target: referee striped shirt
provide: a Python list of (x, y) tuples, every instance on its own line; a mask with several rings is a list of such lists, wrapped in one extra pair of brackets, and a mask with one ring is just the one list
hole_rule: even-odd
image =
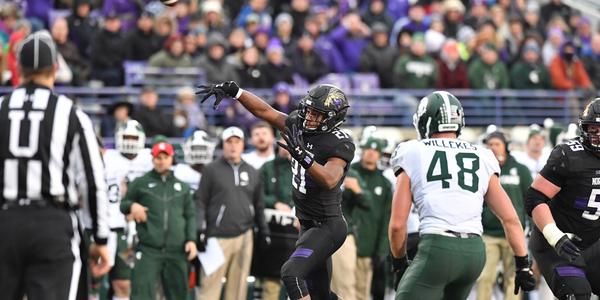
[(99, 148), (90, 118), (73, 104), (71, 100), (64, 96), (54, 94), (50, 88), (30, 83), (16, 89), (11, 93), (0, 98), (0, 204), (11, 201), (26, 204), (31, 201), (46, 201), (63, 202), (70, 207), (78, 209), (80, 197), (87, 200), (93, 225), (95, 241), (100, 244), (105, 244), (109, 230), (107, 223), (107, 194), (102, 160)]

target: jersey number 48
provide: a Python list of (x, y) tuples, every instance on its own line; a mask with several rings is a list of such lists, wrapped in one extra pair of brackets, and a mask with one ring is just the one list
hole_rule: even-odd
[[(456, 175), (458, 176), (458, 185), (463, 189), (475, 193), (478, 189), (479, 179), (476, 172), (479, 170), (480, 165), (478, 156), (474, 153), (457, 153), (455, 156), (456, 163), (459, 168), (460, 169)], [(433, 156), (427, 172), (427, 182), (437, 181), (441, 181), (443, 190), (444, 189), (450, 188), (450, 184), (449, 180), (453, 178), (452, 174), (449, 173), (448, 162), (446, 152), (442, 151), (436, 151)], [(469, 185), (465, 180), (465, 174), (470, 174), (472, 179)], [(465, 166), (465, 160), (473, 160), (470, 167)], [(439, 163), (439, 173), (434, 174), (435, 170)]]

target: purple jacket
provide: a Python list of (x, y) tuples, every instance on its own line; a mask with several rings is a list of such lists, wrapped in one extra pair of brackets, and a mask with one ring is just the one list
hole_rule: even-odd
[(323, 60), (329, 67), (330, 71), (337, 73), (341, 73), (345, 72), (347, 68), (346, 63), (342, 55), (338, 49), (332, 41), (325, 35), (321, 35), (315, 40), (314, 49)]
[(136, 27), (137, 19), (139, 15), (139, 11), (137, 6), (134, 1), (128, 0), (104, 0), (102, 11), (103, 15), (106, 15), (111, 12), (116, 12), (119, 16), (120, 21), (121, 19), (121, 32), (127, 32)]
[(346, 63), (346, 71), (355, 71), (359, 69), (360, 63), (360, 57), (363, 49), (369, 42), (368, 38), (360, 37), (361, 38), (351, 37), (346, 27), (340, 25), (332, 31), (329, 35), (329, 37), (341, 54)]

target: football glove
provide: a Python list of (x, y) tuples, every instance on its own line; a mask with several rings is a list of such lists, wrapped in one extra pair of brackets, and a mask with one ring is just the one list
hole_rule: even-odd
[(314, 158), (312, 156), (307, 150), (304, 143), (302, 134), (302, 130), (299, 129), (299, 125), (297, 121), (293, 115), (290, 115), (286, 121), (286, 126), (282, 135), (287, 144), (277, 142), (279, 146), (287, 150), (294, 159), (305, 169), (310, 168), (314, 162)]
[(578, 236), (573, 234), (565, 233), (556, 243), (554, 246), (555, 250), (559, 256), (565, 258), (571, 262), (573, 262), (579, 258), (581, 254), (581, 250), (574, 244), (583, 241)]
[(515, 256), (515, 261), (516, 271), (514, 292), (516, 296), (521, 288), (524, 291), (532, 291), (535, 287), (535, 280), (533, 276), (533, 273), (530, 268), (530, 262), (527, 255), (522, 257)]
[(241, 90), (237, 83), (233, 81), (221, 82), (223, 83), (206, 85), (199, 86), (200, 90), (195, 93), (199, 95), (204, 95), (201, 101), (203, 103), (212, 96), (214, 95), (215, 99), (213, 106), (214, 109), (216, 109), (224, 97), (236, 98), (240, 96), (238, 94)]
[(396, 258), (392, 257), (392, 262), (394, 277), (394, 289), (397, 290), (399, 284), (402, 277), (408, 268), (410, 264), (410, 259), (409, 261), (406, 255), (400, 258)]

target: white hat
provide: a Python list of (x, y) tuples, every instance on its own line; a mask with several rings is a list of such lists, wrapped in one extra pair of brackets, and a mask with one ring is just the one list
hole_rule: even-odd
[(222, 13), (222, 6), (220, 2), (218, 1), (209, 0), (209, 1), (204, 2), (202, 5), (202, 12), (206, 14), (210, 12)]
[(233, 126), (226, 128), (222, 133), (222, 139), (223, 141), (227, 141), (230, 137), (239, 137), (240, 139), (244, 139), (244, 132), (238, 127)]

